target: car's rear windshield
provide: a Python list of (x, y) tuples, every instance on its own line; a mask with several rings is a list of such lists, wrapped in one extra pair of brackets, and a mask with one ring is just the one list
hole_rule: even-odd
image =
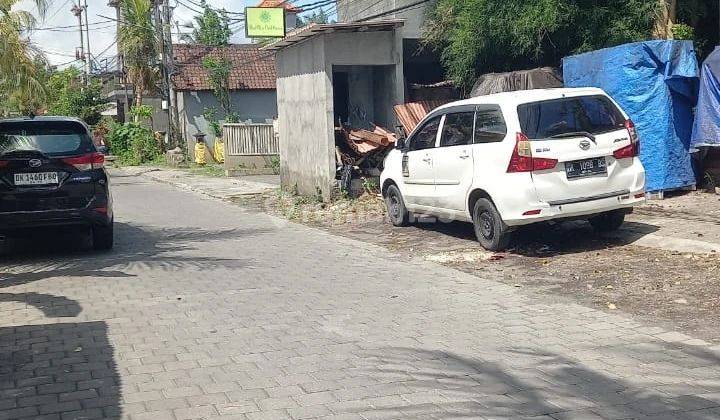
[(69, 121), (25, 121), (21, 122), (0, 122), (0, 156), (23, 151), (37, 151), (49, 156), (66, 156), (84, 154), (95, 150), (87, 131), (80, 123)]
[(585, 132), (595, 135), (610, 132), (624, 128), (625, 119), (621, 112), (610, 99), (602, 95), (562, 98), (523, 104), (518, 106), (518, 114), (522, 131), (530, 140), (539, 140), (570, 133)]

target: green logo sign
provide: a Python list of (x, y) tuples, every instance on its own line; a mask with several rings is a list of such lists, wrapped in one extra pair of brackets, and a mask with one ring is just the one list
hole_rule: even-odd
[(282, 8), (265, 8), (249, 7), (245, 9), (246, 25), (246, 36), (250, 38), (276, 37), (280, 38), (285, 36), (285, 10)]

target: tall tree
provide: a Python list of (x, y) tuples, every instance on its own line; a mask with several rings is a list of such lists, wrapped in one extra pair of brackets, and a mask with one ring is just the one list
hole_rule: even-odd
[(659, 0), (608, 0), (601, 2), (594, 0), (438, 0), (435, 6), (430, 10), (424, 35), (426, 44), (440, 51), (442, 61), (449, 76), (465, 89), (470, 87), (478, 74), (493, 71), (505, 71), (547, 65), (557, 66), (565, 55), (651, 38), (661, 6)]
[[(5, 95), (20, 97), (42, 96), (44, 90), (39, 77), (35, 59), (40, 53), (35, 52), (23, 35), (34, 28), (36, 24), (36, 18), (29, 11), (19, 10), (15, 7), (21, 1), (17, 0), (0, 0), (0, 90), (4, 91)], [(47, 0), (33, 0), (40, 18), (44, 17), (48, 4)]]
[(89, 125), (96, 125), (102, 117), (101, 113), (108, 108), (108, 104), (102, 95), (102, 82), (97, 78), (92, 78), (88, 87), (83, 84), (82, 73), (77, 67), (69, 67), (63, 70), (55, 72), (49, 76), (47, 83), (47, 114), (54, 115), (70, 116), (80, 118)]
[(229, 19), (225, 10), (217, 10), (209, 6), (205, 0), (201, 0), (201, 5), (204, 13), (194, 18), (194, 24), (191, 24), (193, 30), (192, 34), (186, 34), (181, 38), (186, 42), (216, 47), (228, 45), (232, 32), (229, 27)]
[(154, 89), (157, 72), (158, 57), (157, 48), (157, 41), (152, 20), (153, 4), (152, 0), (122, 0), (121, 8), (122, 22), (119, 31), (119, 46), (124, 58), (126, 69), (134, 90), (135, 106), (142, 106), (144, 94)]

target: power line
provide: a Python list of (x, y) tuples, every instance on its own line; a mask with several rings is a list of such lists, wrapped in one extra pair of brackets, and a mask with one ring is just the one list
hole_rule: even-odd
[(65, 7), (69, 4), (71, 0), (66, 0), (50, 17), (44, 20), (44, 22), (49, 22), (58, 15), (59, 12), (65, 9)]

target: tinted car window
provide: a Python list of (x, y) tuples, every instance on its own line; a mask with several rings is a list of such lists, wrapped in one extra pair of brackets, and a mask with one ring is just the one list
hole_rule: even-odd
[(74, 122), (29, 122), (14, 122), (0, 123), (0, 155), (18, 151), (38, 151), (50, 156), (67, 156), (87, 153), (95, 151), (93, 144), (87, 132), (83, 126)]
[(463, 145), (468, 145), (472, 143), (473, 139), (474, 112), (466, 112), (464, 113), (459, 113), (447, 114), (445, 117), (445, 122), (443, 126), (443, 132), (441, 138), (440, 146), (443, 147)]
[(518, 114), (523, 133), (530, 139), (546, 139), (552, 136), (575, 132), (587, 132), (593, 134), (600, 134), (624, 128), (625, 119), (620, 111), (607, 97), (599, 95), (557, 99), (518, 105)]
[(409, 148), (410, 151), (424, 150), (427, 149), (434, 148), (441, 119), (441, 117), (435, 117), (424, 124), (422, 128), (412, 137)]
[(501, 111), (498, 107), (491, 109), (479, 109), (476, 114), (475, 143), (484, 143), (501, 142), (505, 137), (507, 133), (507, 128)]

